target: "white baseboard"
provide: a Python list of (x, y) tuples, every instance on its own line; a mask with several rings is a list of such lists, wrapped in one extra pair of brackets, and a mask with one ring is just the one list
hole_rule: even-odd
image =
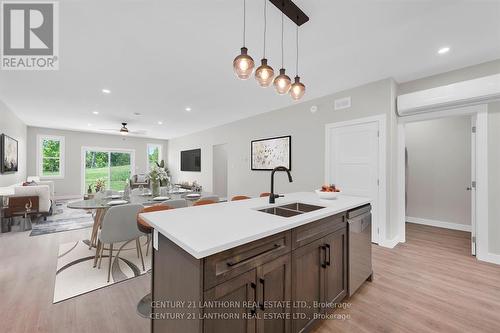
[(476, 257), (478, 260), (495, 264), (500, 265), (500, 254), (488, 253), (486, 256), (478, 255)]
[(471, 226), (469, 225), (460, 224), (454, 223), (435, 220), (420, 218), (406, 216), (406, 222), (414, 223), (419, 224), (437, 227), (462, 231), (471, 232)]
[(398, 244), (400, 239), (399, 235), (391, 239), (387, 239), (380, 241), (378, 245), (384, 247), (389, 248), (393, 248)]

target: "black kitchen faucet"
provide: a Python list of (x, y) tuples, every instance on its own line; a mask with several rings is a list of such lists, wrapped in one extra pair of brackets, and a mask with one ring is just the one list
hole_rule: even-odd
[(271, 175), (271, 188), (270, 192), (269, 201), (270, 204), (274, 204), (276, 198), (283, 197), (283, 195), (275, 194), (274, 193), (274, 175), (276, 171), (283, 171), (287, 172), (288, 176), (289, 182), (293, 182), (293, 180), (289, 169), (283, 166), (278, 166), (273, 169)]

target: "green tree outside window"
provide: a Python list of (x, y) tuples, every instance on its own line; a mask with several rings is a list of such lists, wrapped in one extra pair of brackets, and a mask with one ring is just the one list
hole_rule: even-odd
[(60, 159), (61, 157), (61, 144), (59, 140), (51, 139), (44, 139), (42, 142), (42, 176), (55, 176), (60, 175), (60, 171), (61, 163)]
[(157, 163), (159, 163), (160, 156), (159, 147), (157, 146), (148, 146), (148, 164), (150, 169)]

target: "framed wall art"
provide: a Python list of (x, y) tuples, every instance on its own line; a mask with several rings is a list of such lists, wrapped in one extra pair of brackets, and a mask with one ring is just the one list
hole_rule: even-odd
[(283, 166), (291, 170), (291, 136), (282, 136), (280, 137), (276, 137), (251, 141), (251, 170), (272, 170), (278, 166)]
[(0, 173), (13, 173), (18, 171), (18, 141), (4, 134), (0, 135), (0, 158), (1, 156), (0, 165)]

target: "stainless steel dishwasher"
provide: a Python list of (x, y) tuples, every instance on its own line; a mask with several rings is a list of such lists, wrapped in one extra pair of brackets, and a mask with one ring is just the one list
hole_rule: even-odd
[(348, 293), (351, 297), (366, 280), (372, 280), (372, 262), (371, 239), (371, 205), (366, 205), (361, 207), (348, 211), (347, 215), (348, 229)]

